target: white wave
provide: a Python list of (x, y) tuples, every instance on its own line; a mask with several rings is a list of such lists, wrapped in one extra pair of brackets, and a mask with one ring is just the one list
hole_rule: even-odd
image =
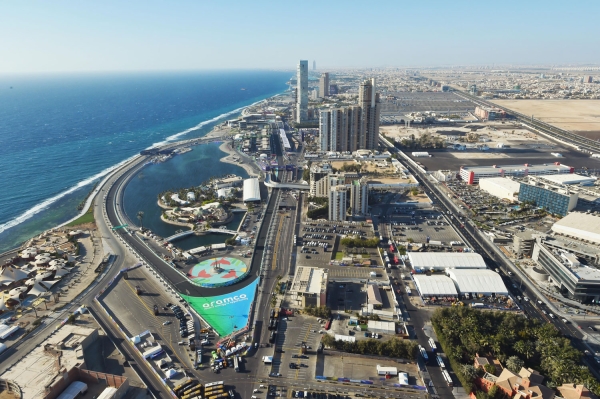
[[(3, 224), (0, 224), (0, 233), (1, 233), (29, 219), (35, 215), (48, 208), (48, 207), (67, 195), (72, 193), (78, 189), (90, 184), (99, 179), (105, 176), (134, 158), (138, 155), (135, 155), (94, 175), (86, 179), (79, 182), (72, 187), (52, 197), (47, 199), (14, 218)], [(168, 137), (163, 141), (154, 144), (147, 148), (151, 148), (163, 145), (169, 142), (173, 141), (186, 134), (199, 129), (208, 124), (236, 113), (240, 112), (247, 107), (255, 105), (266, 100), (261, 100), (249, 105), (241, 107), (220, 115), (209, 120), (204, 121), (193, 127)]]
[(1, 233), (29, 219), (35, 215), (46, 209), (51, 205), (67, 195), (72, 193), (80, 188), (90, 184), (130, 161), (138, 155), (135, 155), (115, 165), (105, 169), (97, 174), (79, 182), (75, 185), (64, 191), (52, 197), (47, 199), (26, 211), (20, 215), (3, 224), (0, 225), (0, 233)]
[(213, 118), (202, 122), (193, 127), (187, 129), (183, 131), (167, 137), (164, 141), (159, 142), (152, 144), (149, 148), (158, 147), (180, 138), (180, 137), (197, 130), (211, 123), (212, 123), (236, 113), (240, 112), (246, 108), (251, 107), (266, 100), (260, 100), (256, 102), (246, 106), (240, 107), (231, 111), (224, 113)]

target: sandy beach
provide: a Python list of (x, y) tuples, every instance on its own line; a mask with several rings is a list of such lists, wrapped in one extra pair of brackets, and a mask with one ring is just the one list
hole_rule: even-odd
[[(228, 155), (220, 159), (221, 162), (232, 164), (239, 166), (245, 169), (250, 177), (257, 177), (260, 175), (260, 171), (256, 165), (250, 163), (251, 161), (244, 155), (239, 154), (238, 152), (231, 147), (229, 143), (225, 142), (220, 145), (219, 149), (228, 154)], [(233, 157), (238, 157), (242, 162), (235, 161)]]

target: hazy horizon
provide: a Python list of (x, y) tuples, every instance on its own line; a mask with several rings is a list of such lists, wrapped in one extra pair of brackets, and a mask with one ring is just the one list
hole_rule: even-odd
[(48, 3), (40, 1), (3, 4), (0, 28), (0, 74), (99, 72), (182, 72), (210, 70), (293, 70), (299, 59), (316, 60), (318, 69), (396, 68), (471, 66), (504, 66), (599, 65), (600, 28), (594, 19), (600, 12), (600, 2), (583, 1), (575, 3), (545, 1), (488, 3), (428, 1), (417, 2), (381, 1), (371, 5), (345, 1), (286, 3), (262, 1), (247, 2), (235, 1), (204, 4), (191, 1), (172, 3), (131, 1), (123, 4), (111, 0), (100, 3), (84, 3), (69, 1)]

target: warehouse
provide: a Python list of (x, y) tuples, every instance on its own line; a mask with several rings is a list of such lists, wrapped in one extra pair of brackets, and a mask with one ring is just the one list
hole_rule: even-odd
[(589, 214), (575, 212), (571, 212), (553, 225), (552, 228), (553, 232), (581, 240), (586, 240), (600, 245), (600, 217)]
[(383, 303), (379, 288), (376, 284), (368, 284), (367, 287), (367, 292), (368, 304), (378, 307), (381, 307)]
[(484, 178), (480, 179), (479, 184), (480, 189), (485, 191), (491, 195), (501, 199), (505, 199), (511, 201), (513, 201), (517, 199), (515, 194), (518, 194), (520, 187), (519, 183), (511, 179), (503, 177), (496, 177), (492, 178)]
[(502, 166), (498, 165), (488, 166), (462, 166), (460, 170), (460, 176), (462, 180), (468, 184), (478, 184), (479, 180), (484, 178), (513, 176), (518, 177), (546, 175), (566, 174), (570, 174), (574, 173), (574, 168), (557, 162), (552, 164), (535, 165), (527, 164)]
[(467, 253), (459, 252), (452, 253), (440, 252), (409, 252), (408, 255), (412, 268), (418, 272), (433, 271), (444, 271), (448, 269), (456, 269), (460, 268), (469, 269), (485, 269), (486, 265), (481, 255), (471, 252)]
[(376, 333), (385, 334), (396, 334), (396, 326), (395, 322), (389, 321), (382, 321), (368, 320), (368, 331)]
[(261, 200), (260, 194), (260, 190), (258, 178), (250, 178), (244, 180), (243, 185), (243, 202), (255, 202)]
[(449, 271), (449, 276), (454, 282), (458, 291), (463, 295), (470, 294), (477, 297), (480, 294), (484, 296), (501, 295), (508, 295), (508, 291), (499, 274), (490, 270), (474, 269), (476, 270), (460, 270), (457, 269)]
[(423, 298), (438, 297), (458, 297), (458, 293), (456, 288), (452, 279), (444, 275), (433, 275), (429, 276), (425, 275), (414, 275), (413, 277), (418, 291)]

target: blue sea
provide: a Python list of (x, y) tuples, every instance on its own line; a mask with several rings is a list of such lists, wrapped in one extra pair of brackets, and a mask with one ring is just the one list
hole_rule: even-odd
[[(263, 71), (213, 71), (209, 72), (93, 74), (30, 76), (0, 76), (0, 252), (17, 246), (24, 241), (77, 215), (77, 207), (86, 197), (93, 185), (120, 163), (153, 145), (167, 141), (203, 136), (216, 124), (240, 112), (240, 108), (284, 91), (291, 72)], [(161, 183), (167, 169), (205, 162), (211, 168), (196, 168), (193, 174), (184, 166), (182, 176), (170, 182), (184, 185), (207, 180), (211, 173), (244, 173), (240, 167), (214, 162), (214, 158), (223, 156), (214, 145), (196, 147), (192, 152), (178, 156), (164, 164), (145, 168), (138, 180), (151, 179), (150, 186), (158, 188), (167, 183)], [(135, 198), (137, 194), (128, 188), (127, 197)], [(147, 204), (137, 203), (130, 206), (146, 208)], [(133, 183), (132, 187), (145, 186)]]

